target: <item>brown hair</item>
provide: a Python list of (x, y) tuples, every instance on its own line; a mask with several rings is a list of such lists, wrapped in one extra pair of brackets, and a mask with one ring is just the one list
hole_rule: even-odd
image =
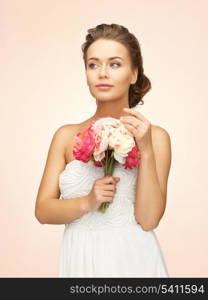
[(143, 60), (139, 43), (137, 39), (133, 34), (128, 31), (128, 29), (121, 25), (115, 24), (100, 24), (93, 28), (88, 29), (85, 43), (82, 44), (83, 57), (86, 69), (86, 58), (87, 50), (92, 43), (99, 39), (103, 39), (114, 40), (121, 43), (126, 47), (129, 52), (132, 65), (134, 69), (138, 69), (138, 73), (137, 80), (135, 84), (131, 84), (129, 90), (129, 107), (131, 108), (139, 104), (144, 104), (143, 97), (151, 88), (151, 82), (144, 73), (143, 68)]

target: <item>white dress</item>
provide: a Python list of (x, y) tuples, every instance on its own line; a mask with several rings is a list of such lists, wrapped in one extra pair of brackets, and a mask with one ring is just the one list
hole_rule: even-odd
[[(59, 277), (104, 277), (108, 278), (113, 277), (169, 277), (161, 249), (155, 234), (153, 230), (149, 231), (144, 231), (140, 225), (136, 222), (134, 215), (134, 205), (136, 190), (137, 167), (130, 169), (126, 169), (120, 164), (116, 162), (113, 173), (113, 177), (117, 176), (121, 178), (117, 185), (117, 189), (112, 202), (104, 213), (94, 210), (87, 213), (65, 225), (59, 257)], [(92, 161), (85, 163), (78, 160), (74, 160), (67, 164), (65, 169), (59, 176), (60, 199), (80, 197), (89, 193), (95, 180), (104, 176), (103, 168), (95, 166)]]

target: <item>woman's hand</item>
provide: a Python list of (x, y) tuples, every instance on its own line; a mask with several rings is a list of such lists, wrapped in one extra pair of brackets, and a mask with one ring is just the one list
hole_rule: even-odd
[(114, 177), (110, 175), (106, 175), (101, 178), (99, 178), (95, 181), (91, 190), (89, 194), (88, 195), (88, 200), (89, 211), (98, 209), (103, 202), (113, 202), (113, 198), (116, 192), (116, 184), (119, 182), (120, 178), (118, 177)]
[(124, 116), (120, 117), (120, 121), (130, 132), (134, 137), (140, 152), (144, 152), (153, 150), (152, 149), (152, 142), (151, 129), (151, 125), (150, 121), (145, 118), (141, 113), (134, 110), (130, 108), (124, 108), (124, 111), (129, 114), (128, 116)]

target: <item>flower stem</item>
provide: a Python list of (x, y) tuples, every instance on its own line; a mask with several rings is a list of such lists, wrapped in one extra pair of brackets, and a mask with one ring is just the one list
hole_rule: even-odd
[[(107, 175), (112, 175), (113, 173), (114, 168), (116, 161), (114, 158), (113, 151), (114, 150), (107, 150), (106, 152), (106, 156), (104, 168), (104, 173), (105, 177)], [(106, 209), (109, 207), (110, 203), (108, 202), (103, 202), (98, 209), (100, 212), (105, 213)]]

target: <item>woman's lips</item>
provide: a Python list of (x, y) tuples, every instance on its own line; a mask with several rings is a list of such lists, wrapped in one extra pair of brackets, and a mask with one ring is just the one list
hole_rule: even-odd
[(97, 88), (103, 90), (107, 90), (111, 88), (112, 88), (112, 86), (102, 85), (98, 86), (96, 86)]

